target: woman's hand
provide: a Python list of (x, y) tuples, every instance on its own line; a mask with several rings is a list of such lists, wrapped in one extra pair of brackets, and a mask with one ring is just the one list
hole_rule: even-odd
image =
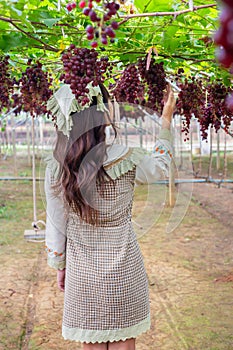
[(167, 85), (167, 90), (164, 97), (164, 105), (162, 115), (163, 120), (162, 124), (162, 128), (163, 127), (169, 128), (173, 115), (175, 108), (176, 102), (172, 88), (170, 84)]
[(65, 288), (65, 279), (66, 269), (62, 269), (64, 270), (57, 270), (57, 284), (59, 289), (64, 292)]

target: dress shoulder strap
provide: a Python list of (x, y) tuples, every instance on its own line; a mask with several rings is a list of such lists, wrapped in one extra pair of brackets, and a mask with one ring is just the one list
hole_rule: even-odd
[(134, 169), (142, 160), (147, 152), (143, 149), (139, 148), (128, 148), (127, 152), (118, 158), (109, 163), (107, 163), (104, 167), (108, 175), (114, 180), (125, 174), (129, 171)]

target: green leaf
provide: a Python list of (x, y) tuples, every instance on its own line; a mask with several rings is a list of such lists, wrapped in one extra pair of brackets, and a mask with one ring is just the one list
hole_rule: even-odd
[(55, 24), (62, 18), (49, 18), (47, 19), (41, 20), (41, 22), (45, 24), (48, 28), (52, 28), (54, 24)]
[(17, 17), (17, 18), (22, 16), (22, 11), (18, 9), (13, 6), (11, 6), (11, 10), (10, 8), (12, 14), (14, 14), (12, 15)]
[(172, 1), (170, 0), (135, 0), (134, 3), (136, 8), (141, 12), (147, 13), (150, 12), (172, 11), (173, 10), (172, 5)]
[(8, 52), (13, 49), (17, 49), (16, 50), (20, 47), (26, 47), (30, 45), (34, 45), (32, 44), (36, 42), (34, 40), (29, 38), (23, 34), (19, 33), (15, 33), (14, 36), (10, 34), (6, 35), (2, 35), (0, 38), (0, 49), (4, 51), (4, 52)]
[(55, 9), (57, 6), (54, 4), (55, 3), (49, 0), (44, 0), (42, 1), (41, 1), (38, 7), (47, 7), (53, 9), (51, 8)]

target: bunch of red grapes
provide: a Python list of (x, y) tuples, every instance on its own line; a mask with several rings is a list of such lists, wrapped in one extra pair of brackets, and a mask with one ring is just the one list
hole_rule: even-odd
[(51, 97), (52, 93), (51, 87), (52, 83), (52, 79), (47, 72), (43, 72), (42, 65), (38, 60), (35, 64), (32, 64), (32, 60), (28, 60), (28, 66), (26, 70), (22, 75), (21, 79), (19, 80), (21, 97), (22, 102), (23, 106), (23, 110), (26, 112), (30, 112), (32, 116), (36, 116), (48, 113), (46, 106), (49, 98)]
[(14, 80), (10, 78), (9, 69), (9, 56), (5, 56), (0, 58), (0, 107), (0, 113), (5, 107), (7, 111), (8, 110), (9, 110), (11, 102), (10, 103), (10, 98), (13, 91), (14, 85)]
[[(98, 45), (98, 40), (102, 45), (107, 45), (109, 41), (112, 43), (115, 41), (115, 30), (119, 28), (119, 23), (115, 21), (112, 21), (112, 17), (115, 16), (120, 8), (120, 5), (114, 0), (110, 1), (106, 0), (81, 0), (79, 3), (79, 8), (81, 8), (84, 15), (88, 17), (92, 23), (86, 27), (87, 39), (91, 41), (91, 47), (95, 49)], [(66, 7), (69, 12), (76, 8), (76, 3), (75, 2), (71, 3), (68, 3)]]
[(103, 57), (98, 60), (98, 53), (93, 49), (82, 48), (78, 48), (73, 44), (71, 44), (68, 50), (62, 55), (62, 59), (65, 73), (61, 75), (60, 80), (70, 85), (71, 90), (78, 102), (84, 106), (90, 102), (87, 94), (90, 92), (87, 86), (91, 81), (93, 86), (97, 86), (99, 83), (104, 81), (104, 76), (109, 65), (108, 57)]
[[(182, 132), (184, 132), (185, 136), (188, 136), (190, 125), (191, 119), (194, 115), (198, 119), (200, 123), (202, 123), (204, 110), (205, 110), (206, 100), (205, 88), (202, 81), (193, 77), (189, 79), (185, 78), (184, 82), (177, 81), (177, 85), (181, 90), (178, 96), (178, 100), (176, 108), (177, 113), (185, 117), (183, 120), (183, 127)], [(185, 141), (189, 139), (188, 137), (185, 140)]]
[[(233, 112), (231, 112), (225, 103), (226, 98), (232, 91), (231, 89), (224, 86), (221, 82), (209, 83), (205, 86), (202, 80), (194, 77), (187, 79), (187, 78), (181, 83), (182, 77), (179, 73), (176, 79), (177, 84), (181, 90), (179, 93), (176, 112), (183, 116), (184, 116), (183, 123), (183, 127), (182, 132), (188, 137), (191, 119), (194, 116), (199, 122), (201, 134), (203, 139), (207, 139), (208, 135), (208, 130), (210, 126), (214, 128), (216, 132), (217, 132), (223, 124), (225, 131), (228, 131), (230, 125), (233, 118)], [(190, 138), (186, 137), (185, 141)]]
[[(222, 8), (220, 16), (220, 26), (218, 30), (215, 34), (215, 42), (219, 47), (217, 51), (217, 58), (220, 63), (223, 67), (228, 68), (233, 75), (233, 0), (222, 0)], [(227, 106), (229, 110), (233, 111), (233, 94), (228, 96), (227, 101)]]
[(216, 82), (218, 83), (210, 84), (207, 87), (208, 99), (208, 104), (211, 108), (212, 112), (212, 126), (215, 128), (216, 132), (220, 129), (221, 125), (223, 126), (225, 131), (227, 132), (233, 119), (233, 110), (231, 111), (225, 103), (226, 98), (232, 91), (233, 90), (228, 87), (224, 86), (221, 82)]
[(203, 139), (207, 139), (208, 133), (207, 133), (209, 126), (213, 127), (216, 132), (223, 126), (225, 131), (227, 132), (233, 119), (233, 114), (227, 107), (225, 103), (226, 96), (231, 92), (230, 88), (225, 87), (222, 83), (218, 82), (212, 84), (208, 84), (206, 89), (208, 101), (203, 109), (203, 113), (198, 116), (198, 118)]
[(154, 58), (151, 59), (149, 68), (146, 70), (147, 60), (147, 56), (143, 59), (139, 59), (137, 63), (129, 65), (123, 72), (121, 76), (117, 81), (115, 87), (112, 92), (118, 102), (125, 102), (137, 104), (147, 107), (161, 114), (163, 107), (164, 88), (166, 90), (166, 74), (163, 66), (163, 62), (157, 63), (155, 62)]
[(140, 104), (144, 99), (144, 85), (140, 78), (139, 71), (135, 64), (129, 64), (131, 65), (127, 66), (120, 78), (117, 82), (115, 87), (112, 92), (118, 102), (126, 102), (134, 104)]
[(160, 114), (162, 113), (163, 105), (164, 90), (165, 90), (167, 85), (166, 78), (166, 74), (164, 69), (163, 62), (156, 63), (154, 58), (151, 59), (150, 64), (147, 70), (147, 56), (143, 59), (139, 59), (138, 64), (138, 68), (141, 76), (141, 80), (145, 83), (147, 94), (147, 99), (145, 103), (145, 106), (152, 109)]
[(202, 139), (207, 139), (208, 135), (208, 130), (210, 126), (215, 129), (216, 133), (220, 129), (221, 125), (222, 116), (225, 115), (226, 108), (225, 107), (225, 99), (227, 95), (225, 86), (220, 83), (213, 84), (209, 83), (206, 88), (205, 93), (207, 98), (206, 103), (202, 106), (202, 110), (196, 116), (199, 122)]

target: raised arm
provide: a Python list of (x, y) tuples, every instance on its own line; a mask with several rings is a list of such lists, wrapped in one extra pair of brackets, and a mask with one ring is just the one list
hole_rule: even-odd
[(175, 107), (175, 101), (174, 94), (170, 85), (168, 85), (166, 94), (164, 100), (165, 102), (161, 118), (162, 118), (162, 122), (161, 129), (158, 139), (155, 144), (152, 155), (145, 155), (141, 162), (137, 167), (136, 172), (136, 183), (152, 183), (165, 177), (168, 177), (169, 173), (169, 169), (171, 161), (173, 149), (172, 148), (172, 140), (170, 131), (170, 127)]

